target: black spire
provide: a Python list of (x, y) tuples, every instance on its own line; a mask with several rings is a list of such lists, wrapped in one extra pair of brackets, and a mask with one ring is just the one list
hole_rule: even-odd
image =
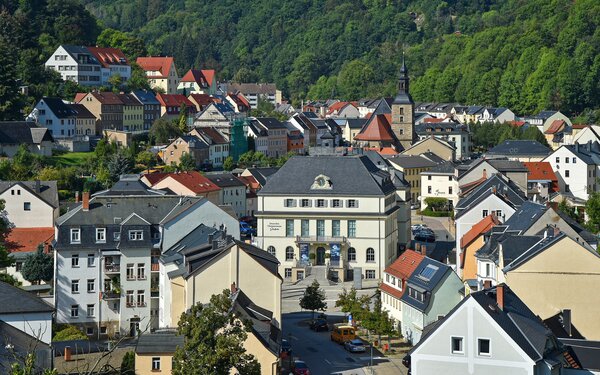
[(400, 75), (399, 79), (398, 86), (399, 93), (408, 93), (409, 91), (409, 83), (408, 70), (405, 63), (405, 58), (404, 53), (403, 51), (402, 64), (400, 71)]

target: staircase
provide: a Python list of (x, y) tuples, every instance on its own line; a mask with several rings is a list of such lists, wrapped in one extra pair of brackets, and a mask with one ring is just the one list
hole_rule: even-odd
[(307, 286), (311, 284), (315, 279), (322, 285), (328, 284), (327, 273), (327, 266), (312, 266), (311, 269), (310, 274), (296, 284), (298, 286)]

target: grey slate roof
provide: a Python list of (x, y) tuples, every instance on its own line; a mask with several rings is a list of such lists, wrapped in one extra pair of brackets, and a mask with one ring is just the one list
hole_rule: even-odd
[(3, 282), (0, 282), (0, 320), (2, 319), (2, 315), (7, 314), (21, 314), (30, 313), (51, 312), (55, 309), (38, 297), (23, 290)]
[(527, 155), (543, 157), (548, 155), (552, 152), (549, 148), (534, 140), (505, 140), (505, 141), (497, 145), (488, 151), (486, 155), (501, 155), (505, 156), (516, 155)]
[(206, 174), (205, 176), (210, 180), (216, 185), (221, 188), (234, 187), (241, 187), (246, 185), (235, 176), (230, 173), (219, 173), (217, 174)]
[(593, 164), (600, 165), (600, 143), (596, 141), (592, 142), (589, 142), (585, 144), (564, 145), (564, 147), (570, 151), (578, 157), (585, 163), (589, 165)]
[(457, 218), (463, 215), (471, 207), (476, 205), (490, 195), (494, 194), (509, 204), (516, 208), (521, 206), (527, 199), (523, 192), (510, 180), (506, 180), (497, 174), (494, 174), (467, 196), (459, 200), (455, 208), (458, 210), (456, 217)]
[(432, 167), (436, 165), (437, 163), (419, 155), (401, 155), (388, 159), (392, 162), (404, 168), (423, 168)]
[(454, 175), (456, 169), (455, 164), (449, 161), (445, 161), (442, 163), (438, 164), (427, 171), (423, 172), (420, 173), (423, 175)]
[(53, 138), (47, 128), (38, 127), (36, 123), (23, 121), (2, 121), (0, 124), (0, 144), (38, 144), (44, 141), (53, 142)]
[(345, 120), (349, 128), (352, 129), (362, 129), (362, 128), (365, 124), (367, 121), (367, 119), (361, 118), (350, 118)]
[(529, 201), (525, 201), (521, 206), (504, 224), (512, 231), (517, 231), (522, 233), (528, 230), (549, 208), (543, 205)]
[(135, 352), (139, 354), (171, 354), (175, 352), (177, 348), (184, 345), (184, 336), (178, 335), (174, 332), (156, 332), (154, 333), (147, 333), (139, 336), (136, 347)]
[(53, 112), (56, 117), (61, 118), (74, 117), (76, 114), (70, 107), (59, 98), (55, 97), (43, 97), (40, 101), (45, 102), (49, 109)]
[[(512, 270), (518, 267), (546, 249), (550, 246), (563, 239), (566, 235), (562, 232), (555, 236), (548, 236), (534, 246), (533, 246), (509, 263), (505, 263), (505, 267), (503, 268), (503, 272), (507, 272)], [(583, 248), (587, 251), (591, 252), (597, 256), (599, 256), (597, 252), (588, 249), (584, 247)]]
[(81, 104), (76, 103), (74, 104), (67, 104), (68, 107), (73, 111), (74, 111), (75, 115), (78, 119), (86, 118), (90, 119), (94, 119), (96, 118), (85, 106)]
[[(582, 367), (587, 370), (594, 371), (600, 371), (600, 341), (596, 341), (565, 338), (560, 338), (558, 341), (572, 349)], [(582, 373), (586, 373), (586, 371), (581, 371)]]
[(264, 186), (269, 178), (277, 172), (280, 168), (278, 167), (259, 167), (257, 168), (248, 168), (248, 170), (261, 186)]
[(263, 126), (269, 130), (280, 129), (285, 129), (285, 126), (278, 120), (275, 118), (267, 117), (265, 118), (256, 118), (256, 120), (260, 122)]
[[(422, 312), (427, 309), (431, 300), (433, 291), (445, 278), (449, 272), (453, 272), (451, 268), (446, 265), (428, 257), (425, 257), (410, 276), (406, 283), (406, 287), (415, 289), (424, 294), (424, 300), (422, 301), (414, 298), (407, 293), (404, 293), (401, 298), (402, 301)], [(428, 279), (421, 276), (421, 272), (429, 266), (438, 268), (436, 272)]]
[(497, 264), (499, 264), (500, 246), (502, 246), (503, 264), (508, 265), (518, 257), (523, 254), (543, 240), (543, 236), (524, 236), (511, 233), (501, 234), (495, 233), (490, 235), (485, 244), (476, 253), (476, 258), (486, 259), (492, 261)]
[(468, 132), (468, 126), (459, 123), (447, 122), (442, 122), (440, 123), (423, 123), (415, 125), (415, 132), (420, 135), (435, 134), (460, 134)]
[(39, 181), (39, 194), (37, 191), (38, 187), (37, 185), (38, 181), (0, 181), (0, 193), (2, 193), (16, 184), (24, 186), (32, 193), (39, 196), (43, 200), (50, 205), (56, 209), (59, 205), (57, 182), (55, 181)]
[(160, 102), (156, 99), (156, 95), (153, 92), (145, 90), (137, 90), (132, 92), (132, 93), (142, 104), (155, 105), (160, 105)]
[[(364, 195), (377, 196), (387, 195), (395, 189), (388, 172), (381, 170), (366, 156), (331, 156), (316, 156), (292, 157), (281, 167), (279, 171), (270, 178), (258, 194), (263, 195), (311, 195), (336, 196), (340, 195), (347, 196), (360, 196)], [(322, 174), (330, 178), (331, 184), (331, 189), (311, 189), (316, 177)]]

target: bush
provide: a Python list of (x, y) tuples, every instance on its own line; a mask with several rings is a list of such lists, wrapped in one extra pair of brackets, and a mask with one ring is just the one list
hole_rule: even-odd
[(424, 216), (437, 217), (452, 217), (454, 212), (450, 211), (432, 211), (429, 207), (426, 209), (421, 211), (420, 214)]
[(125, 353), (124, 357), (123, 357), (120, 369), (120, 374), (123, 375), (134, 375), (135, 373), (135, 355), (133, 351), (128, 351), (130, 352)]
[(82, 332), (74, 326), (70, 325), (66, 325), (63, 329), (56, 331), (52, 341), (60, 341), (81, 340), (88, 340), (88, 337)]
[(437, 211), (442, 211), (448, 208), (448, 199), (444, 198), (433, 197), (429, 197), (424, 199), (428, 210)]

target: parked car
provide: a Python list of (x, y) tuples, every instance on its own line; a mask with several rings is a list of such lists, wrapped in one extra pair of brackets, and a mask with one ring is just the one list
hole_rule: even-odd
[(248, 223), (242, 221), (241, 223), (240, 221), (240, 234), (248, 236), (249, 235), (256, 235), (256, 229), (251, 227)]
[(327, 321), (324, 319), (317, 319), (313, 321), (312, 321), (310, 325), (310, 329), (311, 329), (318, 332), (319, 331), (328, 331), (329, 329), (329, 327)]
[(286, 354), (291, 355), (292, 351), (291, 345), (288, 340), (284, 339), (282, 339), (281, 342), (281, 352)]
[(239, 219), (240, 222), (244, 222), (252, 226), (256, 226), (256, 221), (258, 220), (254, 217), (250, 216), (244, 216)]
[(355, 340), (348, 341), (344, 343), (344, 348), (348, 351), (354, 353), (361, 352), (365, 352), (366, 350), (364, 343), (359, 339), (353, 339)]
[(432, 231), (422, 230), (414, 234), (414, 239), (415, 241), (424, 242), (430, 242), (432, 243), (436, 241), (436, 239), (435, 235)]
[(345, 325), (335, 325), (332, 330), (330, 336), (331, 340), (340, 344), (356, 339), (356, 331), (354, 327), (350, 326), (343, 324)]
[(411, 373), (411, 359), (409, 354), (408, 354), (403, 357), (402, 362), (403, 365), (408, 368), (408, 375), (412, 374)]
[(296, 375), (310, 375), (310, 371), (308, 367), (304, 361), (297, 360), (294, 362), (293, 369), (293, 374)]

